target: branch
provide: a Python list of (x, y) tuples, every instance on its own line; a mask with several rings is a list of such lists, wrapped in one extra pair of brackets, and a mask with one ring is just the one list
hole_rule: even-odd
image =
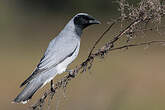
[(52, 99), (54, 95), (58, 89), (62, 87), (65, 88), (67, 85), (71, 80), (71, 79), (75, 78), (78, 74), (79, 73), (85, 72), (86, 70), (91, 68), (92, 64), (93, 61), (95, 57), (100, 56), (104, 56), (105, 54), (106, 53), (110, 51), (118, 50), (124, 48), (133, 47), (143, 45), (155, 43), (161, 43), (165, 41), (156, 41), (146, 42), (138, 44), (134, 44), (126, 45), (120, 47), (114, 48), (114, 43), (120, 39), (124, 34), (128, 32), (131, 27), (139, 23), (140, 21), (141, 20), (136, 20), (133, 22), (128, 26), (115, 37), (114, 38), (112, 41), (110, 41), (107, 43), (97, 51), (94, 53), (92, 53), (95, 47), (103, 37), (110, 29), (112, 25), (112, 23), (110, 26), (101, 36), (96, 42), (91, 51), (92, 51), (86, 60), (79, 65), (77, 66), (70, 72), (66, 75), (59, 81), (55, 84), (54, 91), (49, 90), (45, 92), (43, 96), (33, 105), (32, 104), (32, 109), (35, 110), (39, 107), (43, 108), (42, 107), (45, 102), (45, 99), (49, 96), (51, 96)]
[(136, 47), (145, 45), (149, 45), (157, 43), (161, 43), (159, 44), (164, 43), (165, 43), (165, 41), (161, 40), (163, 41), (154, 41), (144, 42), (136, 44), (130, 44), (118, 47), (112, 49), (109, 51), (120, 50), (125, 48), (128, 49), (130, 47)]
[(104, 36), (112, 27), (115, 23), (115, 21), (111, 23), (111, 24), (103, 33), (99, 38), (99, 40), (98, 38), (90, 51), (90, 52), (88, 56), (89, 58), (93, 52), (93, 51), (98, 43), (99, 43)]
[[(162, 5), (153, 4), (156, 2), (152, 2), (155, 0), (148, 0), (150, 1), (145, 0), (141, 0), (141, 1), (138, 6), (139, 7), (131, 8), (128, 4), (124, 4), (124, 2), (123, 1), (122, 11), (123, 9), (122, 13), (125, 15), (118, 18), (119, 21), (116, 22), (125, 21), (123, 20), (132, 22), (131, 23), (115, 36), (114, 35), (113, 39), (108, 42), (95, 52), (94, 53), (94, 48), (95, 50), (96, 46), (107, 33), (114, 26), (115, 22), (114, 22), (103, 32), (99, 38), (94, 44), (88, 56), (84, 62), (77, 66), (73, 69), (60, 80), (55, 84), (53, 92), (52, 90), (47, 90), (41, 98), (33, 105), (32, 104), (32, 109), (34, 110), (38, 109), (42, 109), (43, 105), (44, 104), (49, 95), (51, 100), (59, 88), (66, 88), (69, 82), (74, 78), (80, 73), (84, 72), (92, 67), (93, 62), (95, 58), (100, 57), (104, 57), (106, 54), (107, 53), (111, 51), (118, 50), (131, 47), (135, 47), (144, 45), (148, 45), (156, 43), (165, 43), (165, 41), (154, 41), (144, 42), (136, 44), (129, 44), (118, 47), (115, 46), (115, 45), (119, 40), (120, 39), (125, 37), (125, 35), (130, 34), (136, 32), (139, 25), (141, 24), (146, 25), (151, 22), (154, 21), (159, 21), (162, 19), (159, 19), (165, 15), (165, 7), (162, 3)], [(142, 27), (142, 29), (140, 27), (140, 30), (148, 30), (146, 27)], [(125, 13), (125, 7), (128, 7), (128, 13)]]

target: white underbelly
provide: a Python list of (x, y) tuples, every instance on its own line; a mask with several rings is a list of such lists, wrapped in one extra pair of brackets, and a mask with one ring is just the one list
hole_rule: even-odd
[(73, 55), (67, 58), (56, 66), (56, 70), (58, 74), (60, 74), (66, 71), (68, 65), (77, 57), (79, 52), (79, 47), (81, 46), (78, 46), (76, 50), (73, 54)]

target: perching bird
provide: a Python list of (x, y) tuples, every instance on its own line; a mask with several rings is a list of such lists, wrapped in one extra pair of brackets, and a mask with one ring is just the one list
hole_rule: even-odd
[(91, 16), (85, 13), (79, 13), (73, 17), (59, 34), (50, 42), (48, 47), (40, 61), (32, 75), (27, 78), (20, 86), (21, 87), (25, 85), (26, 85), (22, 92), (14, 99), (14, 102), (19, 103), (26, 103), (33, 95), (36, 91), (47, 83), (51, 81), (57, 74), (60, 74), (66, 71), (67, 67), (77, 56), (79, 52), (81, 35), (83, 30), (84, 29), (90, 25), (95, 24), (99, 24), (101, 23)]

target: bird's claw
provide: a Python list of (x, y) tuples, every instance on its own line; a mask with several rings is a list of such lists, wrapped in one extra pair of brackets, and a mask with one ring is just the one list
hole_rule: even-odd
[(74, 72), (72, 71), (74, 70), (68, 70), (65, 72), (69, 72), (69, 77), (70, 77), (74, 78), (75, 76)]
[(51, 92), (55, 92), (53, 81), (52, 79), (51, 82), (51, 89), (50, 87)]
[(75, 77), (75, 74), (71, 73), (73, 74), (69, 73), (69, 76), (73, 78)]

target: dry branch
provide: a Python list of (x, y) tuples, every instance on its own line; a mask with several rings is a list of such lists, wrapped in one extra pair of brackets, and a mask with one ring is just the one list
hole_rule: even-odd
[[(138, 5), (138, 7), (133, 8), (135, 7), (128, 6), (130, 5), (124, 1), (126, 0), (121, 0), (119, 5), (121, 5), (123, 6), (120, 6), (121, 16), (115, 21), (103, 32), (99, 38), (94, 44), (86, 60), (79, 65), (77, 66), (73, 69), (66, 75), (54, 85), (53, 89), (47, 90), (44, 94), (32, 107), (33, 110), (40, 109), (42, 108), (44, 103), (45, 103), (45, 99), (47, 99), (49, 95), (51, 100), (59, 88), (66, 88), (68, 83), (80, 73), (84, 72), (92, 67), (93, 62), (95, 58), (104, 57), (106, 54), (107, 53), (111, 51), (118, 50), (125, 48), (134, 47), (145, 45), (150, 45), (156, 43), (165, 43), (165, 41), (164, 40), (160, 41), (153, 41), (145, 42), (134, 44), (127, 44), (122, 46), (116, 47), (116, 43), (120, 40), (119, 39), (125, 38), (127, 36), (132, 36), (135, 32), (140, 30), (142, 31), (151, 30), (150, 28), (148, 29), (147, 25), (151, 22), (160, 22), (163, 15), (164, 17), (165, 13), (165, 7), (163, 3), (158, 0), (142, 0)], [(113, 39), (108, 42), (99, 49), (96, 49), (98, 50), (94, 52), (94, 50), (96, 47), (96, 46), (107, 33), (108, 32), (110, 31), (115, 24), (116, 23), (120, 23), (125, 21), (127, 21), (131, 22), (130, 24), (123, 29), (118, 34), (113, 37)], [(160, 24), (158, 23), (157, 23), (158, 25)]]

